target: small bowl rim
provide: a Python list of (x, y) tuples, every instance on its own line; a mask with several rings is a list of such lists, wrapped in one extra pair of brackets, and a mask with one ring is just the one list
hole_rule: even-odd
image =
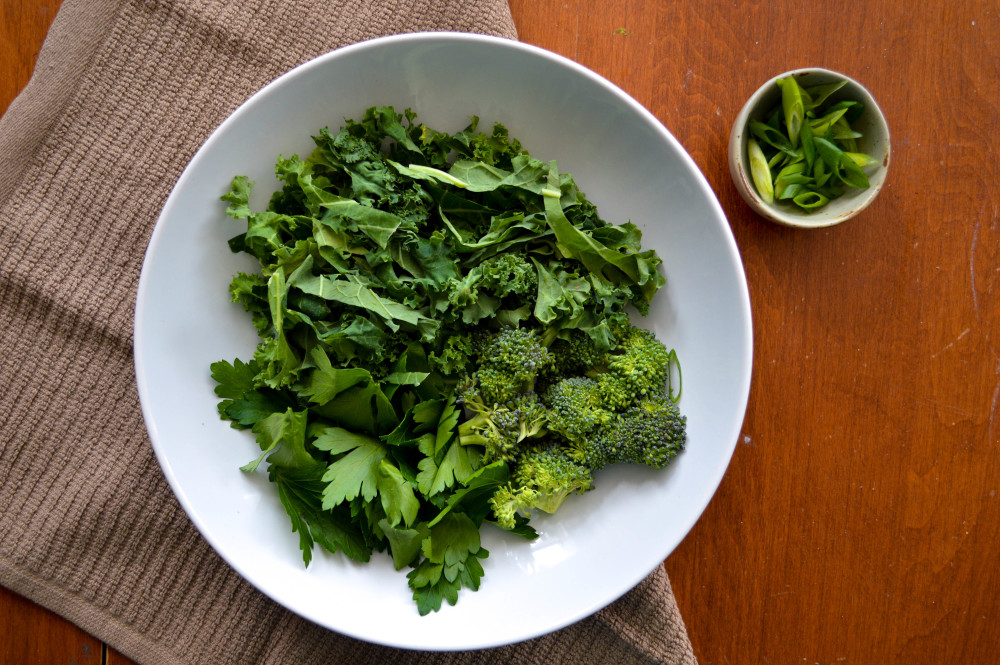
[[(730, 171), (736, 188), (746, 203), (757, 213), (768, 220), (787, 226), (799, 228), (824, 228), (836, 225), (855, 217), (872, 203), (884, 185), (891, 159), (891, 143), (889, 126), (880, 107), (871, 92), (854, 78), (840, 72), (822, 67), (802, 67), (783, 72), (772, 77), (757, 88), (744, 104), (735, 119), (731, 130), (728, 152)], [(854, 190), (845, 194), (853, 204), (844, 211), (825, 214), (821, 211), (813, 213), (797, 212), (793, 209), (766, 203), (758, 194), (745, 165), (747, 160), (746, 153), (749, 134), (746, 130), (747, 122), (766, 97), (775, 93), (777, 79), (793, 76), (800, 77), (808, 76), (843, 79), (853, 89), (848, 96), (860, 98), (865, 105), (865, 113), (871, 117), (873, 124), (879, 128), (880, 137), (876, 139), (878, 145), (884, 147), (884, 154), (874, 156), (881, 162), (874, 174), (870, 174), (871, 186), (864, 190)]]

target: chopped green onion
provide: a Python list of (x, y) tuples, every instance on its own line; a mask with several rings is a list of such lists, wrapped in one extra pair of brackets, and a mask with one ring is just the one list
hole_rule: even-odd
[(832, 126), (840, 120), (846, 112), (847, 109), (840, 109), (828, 112), (822, 116), (810, 122), (812, 132), (817, 136), (826, 136), (831, 130)]
[(795, 156), (795, 152), (787, 136), (782, 133), (780, 129), (772, 127), (758, 121), (751, 121), (749, 127), (752, 134), (761, 142), (771, 146), (777, 150), (789, 155)]
[(805, 110), (801, 89), (794, 77), (776, 80), (781, 90), (782, 96), (782, 104), (788, 136), (792, 147), (798, 146), (800, 130), (805, 116)]
[(871, 185), (867, 175), (859, 165), (851, 158), (844, 154), (840, 164), (842, 169), (837, 172), (838, 176), (844, 184), (857, 189), (866, 189)]
[(800, 207), (809, 210), (821, 207), (830, 201), (829, 199), (821, 193), (812, 191), (807, 191), (797, 196), (793, 199), (794, 203)]
[(802, 89), (812, 100), (806, 105), (806, 110), (812, 110), (826, 102), (829, 96), (846, 85), (846, 81), (838, 81), (833, 83), (814, 86)]
[(821, 159), (815, 161), (813, 171), (813, 178), (817, 187), (823, 187), (832, 175), (831, 171), (826, 170), (825, 162)]
[(864, 169), (879, 164), (874, 158), (858, 150), (858, 141), (863, 135), (850, 125), (862, 114), (863, 104), (854, 100), (832, 98), (845, 86), (846, 81), (803, 87), (794, 76), (776, 79), (782, 101), (747, 124), (750, 171), (757, 192), (765, 202), (788, 201), (806, 212), (812, 211), (843, 195), (846, 188), (866, 188), (871, 185)]
[(867, 176), (854, 159), (846, 156), (845, 152), (829, 140), (816, 137), (814, 141), (819, 155), (830, 169), (843, 183), (856, 188), (866, 188), (870, 185)]
[(800, 138), (807, 170), (812, 167), (815, 159), (815, 146), (813, 140), (813, 135), (810, 123), (807, 122), (802, 125), (800, 132)]
[(834, 124), (829, 133), (830, 138), (841, 141), (850, 141), (862, 137), (862, 134), (851, 128), (846, 119), (842, 118)]
[(781, 132), (782, 126), (782, 115), (780, 106), (776, 106), (764, 120), (764, 124), (765, 124)]
[(853, 152), (845, 151), (845, 155), (850, 158), (862, 168), (877, 164), (877, 160), (864, 153)]
[(804, 184), (800, 183), (790, 183), (781, 190), (780, 194), (776, 195), (778, 200), (785, 200), (792, 199), (804, 192), (807, 192), (811, 190), (806, 190)]
[(774, 195), (770, 169), (768, 163), (758, 142), (751, 137), (748, 141), (748, 153), (751, 175), (758, 193), (767, 204), (773, 203)]
[[(667, 388), (669, 400), (674, 403), (678, 403), (681, 397), (682, 391), (682, 377), (681, 366), (675, 350), (671, 349), (668, 354), (667, 359), (668, 366), (667, 379)], [(673, 379), (671, 369), (676, 367), (677, 379), (677, 390), (675, 394), (673, 388)]]
[(791, 197), (786, 195), (786, 190), (789, 185), (800, 185), (811, 182), (812, 178), (804, 173), (806, 166), (804, 162), (800, 161), (783, 168), (774, 179), (774, 195), (779, 199), (785, 199)]

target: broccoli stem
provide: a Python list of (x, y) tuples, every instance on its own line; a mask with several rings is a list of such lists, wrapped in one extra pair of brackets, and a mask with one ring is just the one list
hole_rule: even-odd
[(539, 341), (542, 346), (548, 348), (557, 338), (560, 330), (555, 326), (549, 326), (544, 331), (540, 337)]
[(474, 416), (460, 424), (458, 428), (459, 443), (462, 445), (479, 445), (484, 446), (488, 441), (486, 437), (477, 430), (492, 423), (486, 414), (482, 412), (477, 412)]

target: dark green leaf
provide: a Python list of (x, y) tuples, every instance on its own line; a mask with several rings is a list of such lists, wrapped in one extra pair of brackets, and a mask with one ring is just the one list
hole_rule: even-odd
[(456, 491), (449, 498), (444, 509), (434, 518), (427, 523), (432, 527), (444, 518), (449, 512), (458, 507), (478, 525), (482, 522), (492, 509), (488, 501), (499, 486), (506, 484), (509, 480), (509, 471), (507, 463), (502, 460), (480, 468), (463, 482), (463, 488)]
[(299, 468), (311, 466), (318, 463), (305, 448), (305, 437), (307, 413), (303, 411), (295, 411), (290, 408), (283, 412), (276, 412), (257, 422), (252, 429), (257, 436), (257, 441), (263, 453), (241, 469), (248, 472), (254, 472), (265, 457), (270, 465), (291, 468)]
[(211, 378), (217, 382), (214, 392), (220, 397), (230, 399), (236, 399), (241, 397), (247, 392), (255, 388), (255, 378), (259, 370), (255, 361), (245, 363), (237, 358), (231, 363), (223, 360), (210, 364)]
[[(388, 520), (382, 520), (379, 524), (389, 543), (395, 569), (400, 570), (411, 564), (421, 553), (421, 544), (430, 534), (429, 528), (423, 523), (419, 523), (413, 528), (398, 528), (389, 524)], [(421, 582), (428, 581), (422, 578)]]
[(387, 298), (378, 295), (371, 289), (360, 283), (324, 275), (311, 275), (303, 277), (295, 282), (294, 286), (306, 293), (331, 301), (366, 310), (379, 317), (393, 331), (399, 330), (401, 324), (409, 324), (415, 328), (422, 324), (434, 327), (435, 323), (432, 319), (411, 308)]
[(543, 193), (546, 220), (556, 237), (562, 251), (570, 257), (579, 261), (590, 271), (610, 281), (629, 281), (640, 289), (647, 301), (651, 300), (652, 296), (666, 282), (657, 269), (661, 262), (653, 251), (627, 254), (610, 249), (594, 240), (591, 236), (572, 225), (566, 217), (560, 202), (559, 175), (555, 161), (549, 164), (548, 186)]
[(366, 370), (359, 368), (334, 368), (325, 352), (321, 348), (317, 347), (312, 350), (310, 357), (316, 367), (309, 372), (307, 380), (299, 387), (299, 393), (314, 404), (321, 405), (326, 404), (345, 391), (359, 385), (369, 385), (373, 380), (371, 374)]
[(322, 478), (327, 484), (323, 491), (323, 508), (329, 509), (346, 501), (350, 501), (359, 496), (363, 496), (366, 501), (372, 501), (376, 495), (378, 484), (378, 473), (380, 465), (386, 454), (385, 446), (376, 438), (337, 427), (328, 427), (314, 442), (315, 448), (328, 452), (332, 455), (343, 455), (330, 464)]
[(414, 493), (414, 487), (403, 475), (399, 468), (386, 459), (382, 459), (379, 465), (377, 479), (378, 492), (388, 521), (393, 527), (398, 526), (401, 522), (408, 527), (412, 525), (417, 515), (420, 506), (420, 502)]
[(291, 521), (293, 532), (299, 533), (301, 548), (306, 566), (311, 562), (314, 541), (331, 553), (340, 551), (353, 560), (364, 562), (370, 560), (371, 551), (358, 527), (351, 518), (349, 511), (339, 510), (323, 510), (321, 503), (323, 464), (298, 468), (271, 467), (270, 478), (276, 485), (279, 499)]

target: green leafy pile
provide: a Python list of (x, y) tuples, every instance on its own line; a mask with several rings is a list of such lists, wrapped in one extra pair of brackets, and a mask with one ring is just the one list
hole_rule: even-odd
[(462, 587), (476, 590), (483, 576), (481, 528), (485, 522), (530, 539), (538, 535), (528, 522), (533, 510), (555, 511), (569, 495), (591, 489), (594, 473), (608, 464), (630, 462), (662, 467), (684, 448), (686, 426), (669, 383), (676, 356), (650, 333), (629, 323), (629, 307), (644, 315), (663, 281), (656, 252), (641, 249), (641, 233), (634, 224), (609, 225), (557, 164), (533, 159), (501, 124), (479, 132), (476, 118), (460, 133), (443, 133), (416, 122), (415, 114), (385, 107), (369, 109), (360, 120), (350, 120), (337, 132), (319, 131), (312, 154), (278, 159), (275, 172), (282, 183), (263, 211), (250, 210), (251, 182), (239, 175), (223, 198), (230, 216), (246, 220), (246, 231), (229, 240), (230, 250), (255, 256), (261, 271), (233, 276), (231, 298), (246, 308), (261, 340), (251, 359), (215, 362), (211, 367), (222, 418), (254, 434), (262, 452), (242, 469), (256, 473), (262, 462), (290, 519), (307, 566), (315, 545), (362, 562), (383, 551), (407, 577), (421, 615), (455, 602)]

